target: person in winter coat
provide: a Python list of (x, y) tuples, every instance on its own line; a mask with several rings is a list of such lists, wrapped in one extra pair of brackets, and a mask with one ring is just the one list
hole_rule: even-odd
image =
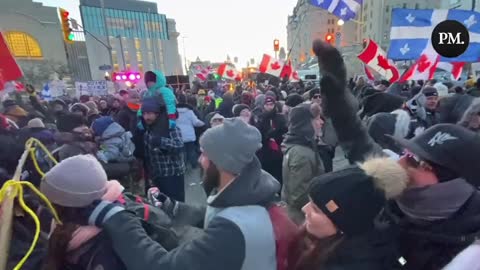
[(120, 162), (129, 162), (133, 160), (134, 145), (131, 140), (132, 136), (130, 132), (126, 132), (121, 125), (117, 123), (109, 116), (104, 116), (95, 120), (92, 124), (91, 128), (96, 138), (99, 145), (99, 149), (96, 156), (101, 161), (105, 163)]
[(113, 119), (120, 124), (126, 131), (134, 132), (136, 128), (137, 124), (137, 113), (140, 109), (141, 106), (139, 93), (135, 90), (130, 90), (127, 95), (125, 99), (125, 105), (119, 111)]
[(411, 120), (410, 115), (405, 111), (400, 109), (389, 113), (384, 112), (378, 113), (372, 116), (368, 119), (366, 124), (368, 133), (373, 140), (384, 149), (390, 150), (397, 154), (402, 154), (404, 149), (403, 149), (390, 137), (393, 136), (399, 138), (407, 138), (410, 132), (410, 124)]
[[(255, 153), (261, 146), (261, 136), (257, 129), (246, 124), (238, 118), (225, 119), (225, 124), (207, 130), (200, 140), (202, 152), (199, 161), (205, 172), (204, 179), (204, 187), (208, 195), (206, 209), (175, 202), (162, 195), (162, 207), (172, 214), (174, 220), (196, 224), (203, 223), (204, 230), (198, 236), (169, 252), (160, 244), (148, 237), (141, 225), (141, 221), (130, 212), (123, 210), (120, 206), (106, 202), (102, 202), (88, 212), (91, 223), (103, 227), (103, 231), (108, 235), (116, 254), (120, 257), (128, 269), (160, 269), (181, 270), (185, 269), (236, 270), (277, 270), (277, 265), (274, 229), (266, 206), (273, 201), (279, 189), (279, 183), (269, 174), (263, 171)], [(97, 219), (92, 213), (103, 212), (106, 218)]]
[(57, 126), (59, 132), (55, 134), (55, 139), (59, 148), (55, 149), (53, 153), (58, 153), (59, 160), (62, 160), (72, 156), (86, 154), (90, 154), (95, 155), (97, 151), (97, 147), (93, 140), (94, 140), (93, 134), (86, 124), (85, 120), (82, 116), (70, 113), (71, 114), (63, 114), (58, 117)]
[(260, 160), (263, 169), (271, 174), (282, 184), (282, 165), (283, 155), (280, 146), (283, 140), (284, 135), (288, 130), (285, 117), (276, 111), (276, 100), (271, 96), (266, 96), (264, 104), (264, 111), (261, 115), (259, 120), (257, 123), (257, 127), (262, 135), (262, 147), (257, 155)]
[(184, 201), (185, 197), (184, 182), (185, 166), (183, 154), (184, 145), (181, 132), (178, 127), (171, 129), (169, 127), (170, 122), (166, 113), (165, 105), (159, 102), (159, 97), (151, 97), (143, 100), (142, 107), (142, 117), (144, 122), (145, 132), (144, 136), (145, 154), (145, 163), (148, 174), (154, 185), (164, 193), (178, 201)]
[(462, 118), (458, 124), (462, 126), (476, 132), (480, 134), (480, 98), (479, 100), (478, 98), (474, 100), (470, 106), (465, 112)]
[(308, 201), (308, 189), (313, 178), (324, 173), (323, 163), (318, 153), (315, 139), (316, 131), (321, 130), (323, 123), (321, 116), (321, 107), (317, 104), (303, 104), (293, 108), (290, 114), (290, 118), (288, 130), (282, 145), (284, 157), (282, 167), (282, 174), (284, 180), (281, 195), (282, 200), (286, 202), (289, 215), (292, 220), (298, 224), (302, 223), (304, 218), (301, 209)]
[(75, 103), (70, 107), (69, 111), (72, 113), (80, 115), (86, 119), (87, 119), (88, 115), (90, 109), (85, 104), (81, 103)]
[(238, 117), (246, 123), (251, 125), (255, 125), (254, 124), (252, 116), (252, 113), (249, 106), (248, 106), (244, 104), (236, 104), (232, 109), (234, 118), (235, 117)]
[(64, 160), (59, 163), (48, 172), (40, 185), (40, 190), (54, 205), (63, 223), (53, 225), (50, 234), (48, 248), (44, 263), (44, 269), (52, 270), (73, 269), (87, 270), (91, 269), (122, 270), (126, 268), (114, 251), (109, 240), (99, 227), (81, 225), (78, 218), (81, 214), (82, 209), (88, 206), (95, 200), (116, 201), (125, 189), (116, 181), (107, 181), (107, 176), (100, 163), (92, 155), (78, 155)]
[[(480, 193), (477, 189), (479, 176), (478, 170), (470, 161), (480, 158), (480, 141), (477, 134), (458, 125), (446, 124), (437, 124), (410, 140), (395, 137), (395, 141), (408, 151), (397, 161), (407, 172), (409, 179), (408, 188), (394, 200), (388, 203), (378, 219), (377, 229), (386, 233), (395, 244), (404, 269), (441, 269), (463, 249), (474, 242), (480, 228), (475, 220), (479, 217), (480, 201)], [(382, 149), (369, 137), (349, 101), (350, 97), (345, 89), (346, 72), (341, 55), (336, 49), (321, 42), (314, 43), (314, 50), (319, 59), (320, 69), (323, 73), (321, 84), (323, 100), (339, 136), (340, 143), (352, 163), (366, 160), (373, 155), (382, 155)]]
[(205, 124), (203, 121), (199, 120), (193, 111), (193, 109), (190, 105), (186, 104), (186, 96), (181, 93), (178, 97), (179, 104), (178, 102), (177, 107), (179, 115), (177, 121), (177, 125), (181, 132), (184, 146), (185, 163), (190, 165), (194, 170), (197, 166), (198, 161), (198, 151), (196, 142), (197, 138), (196, 137), (195, 128), (204, 126)]
[[(176, 121), (177, 117), (176, 113), (176, 101), (175, 96), (172, 90), (166, 87), (166, 77), (162, 72), (157, 70), (158, 71), (147, 71), (144, 76), (146, 85), (148, 89), (146, 93), (144, 94), (144, 98), (148, 97), (161, 96), (166, 104), (166, 108), (169, 121), (169, 128), (172, 129), (176, 126)], [(139, 111), (138, 115), (141, 116), (141, 111)]]
[(303, 234), (304, 240), (297, 243), (298, 246), (290, 251), (292, 255), (300, 254), (297, 262), (289, 268), (293, 270), (303, 270), (318, 269), (333, 270), (337, 269), (348, 270), (378, 270), (395, 269), (401, 265), (396, 256), (393, 243), (385, 240), (385, 236), (379, 233), (375, 228), (375, 218), (380, 212), (388, 199), (396, 198), (406, 188), (408, 181), (408, 176), (401, 166), (395, 161), (387, 158), (375, 158), (353, 167), (322, 175), (314, 179), (308, 193), (309, 200), (302, 209), (306, 217)]
[(480, 97), (480, 78), (475, 82), (475, 86), (472, 87), (467, 89), (466, 93), (474, 97)]

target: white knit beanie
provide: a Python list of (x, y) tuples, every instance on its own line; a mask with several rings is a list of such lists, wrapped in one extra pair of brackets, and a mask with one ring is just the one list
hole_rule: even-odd
[(52, 202), (58, 205), (68, 207), (86, 207), (96, 200), (100, 200), (106, 192), (107, 176), (105, 171), (101, 165), (93, 155), (78, 155), (66, 159), (54, 166), (45, 176), (40, 186), (41, 192)]

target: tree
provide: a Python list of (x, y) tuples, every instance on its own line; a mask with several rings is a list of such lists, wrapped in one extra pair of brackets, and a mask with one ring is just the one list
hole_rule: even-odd
[(26, 65), (22, 67), (24, 74), (22, 81), (25, 83), (29, 83), (37, 87), (41, 87), (49, 81), (57, 79), (61, 80), (65, 77), (71, 74), (68, 68), (65, 64), (48, 59), (41, 62), (41, 64), (31, 65)]

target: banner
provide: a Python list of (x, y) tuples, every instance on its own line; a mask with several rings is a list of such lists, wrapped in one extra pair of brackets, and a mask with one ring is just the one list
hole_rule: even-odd
[(82, 95), (95, 96), (105, 96), (109, 94), (113, 94), (114, 92), (114, 86), (112, 82), (104, 80), (98, 80), (98, 81), (76, 82), (75, 83), (76, 92), (76, 96), (79, 97)]

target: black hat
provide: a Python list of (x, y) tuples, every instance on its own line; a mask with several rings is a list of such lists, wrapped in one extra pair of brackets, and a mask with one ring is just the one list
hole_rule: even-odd
[(85, 120), (82, 116), (76, 114), (70, 113), (66, 113), (68, 114), (60, 114), (57, 119), (57, 129), (61, 132), (71, 132), (76, 128), (87, 124)]
[(479, 186), (480, 177), (480, 173), (475, 164), (480, 160), (480, 136), (476, 133), (458, 125), (452, 124), (439, 124), (431, 127), (412, 139), (408, 140), (401, 138), (394, 138), (400, 145), (414, 154), (422, 160), (439, 165), (454, 172), (476, 186)]
[(362, 234), (374, 228), (374, 220), (388, 199), (394, 198), (401, 194), (406, 187), (408, 182), (408, 177), (405, 170), (394, 160), (387, 158), (377, 158), (368, 160), (358, 166), (348, 168), (330, 173), (324, 174), (314, 179), (309, 191), (309, 195), (314, 204), (335, 224), (337, 228), (348, 236)]
[(367, 130), (369, 134), (375, 142), (379, 144), (382, 148), (391, 150), (397, 153), (403, 151), (398, 146), (391, 138), (385, 135), (392, 135), (396, 137), (404, 138), (409, 135), (410, 124), (411, 118), (407, 112), (403, 110), (396, 110), (391, 113), (386, 113), (384, 112), (375, 114), (367, 120)]
[(251, 110), (250, 109), (250, 107), (244, 104), (237, 104), (233, 106), (232, 111), (234, 117), (236, 117), (240, 116), (240, 113), (245, 109)]
[(285, 104), (286, 105), (290, 107), (294, 107), (304, 102), (304, 100), (302, 96), (296, 93), (292, 93), (294, 94), (290, 94), (287, 98)]
[(371, 116), (377, 113), (382, 112), (391, 112), (401, 108), (404, 102), (403, 98), (399, 96), (387, 93), (382, 92), (378, 92), (365, 98), (363, 102), (363, 111), (362, 115)]

